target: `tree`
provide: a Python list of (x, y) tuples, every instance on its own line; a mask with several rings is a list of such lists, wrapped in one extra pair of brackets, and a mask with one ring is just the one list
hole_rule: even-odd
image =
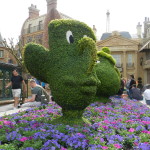
[(9, 40), (9, 44), (8, 41), (6, 39), (2, 40), (0, 43), (3, 47), (3, 49), (9, 52), (14, 57), (17, 62), (18, 66), (19, 66), (23, 69), (22, 70), (24, 76), (27, 72), (27, 70), (24, 64), (23, 59), (23, 46), (21, 40), (18, 40), (16, 45), (15, 46), (13, 38), (9, 38), (8, 40)]

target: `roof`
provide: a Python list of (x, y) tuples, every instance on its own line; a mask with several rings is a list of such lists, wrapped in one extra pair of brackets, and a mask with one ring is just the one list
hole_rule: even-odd
[[(30, 25), (30, 33), (37, 32), (39, 29), (39, 22), (41, 22), (41, 29), (39, 30), (43, 30), (45, 18), (46, 18), (46, 14), (45, 14), (43, 15), (42, 15), (38, 17), (30, 19), (27, 19), (24, 24), (23, 27), (24, 32), (22, 33), (27, 34), (28, 33), (28, 29)], [(62, 19), (72, 19), (72, 18), (60, 12), (59, 13)]]
[[(118, 32), (119, 34), (120, 35), (125, 38), (130, 39), (132, 38), (129, 32), (125, 31), (121, 31), (123, 32)], [(110, 37), (113, 33), (114, 32), (110, 33), (103, 33), (100, 40), (104, 40)]]
[(145, 50), (149, 50), (150, 48), (146, 48), (146, 47), (150, 42), (150, 40), (148, 40), (142, 47), (139, 51), (140, 51), (140, 52)]

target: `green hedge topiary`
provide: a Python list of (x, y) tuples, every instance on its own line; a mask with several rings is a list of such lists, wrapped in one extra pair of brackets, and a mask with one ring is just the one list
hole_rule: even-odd
[(93, 32), (90, 27), (85, 24), (75, 20), (65, 20), (57, 20), (51, 21), (48, 28), (49, 36), (49, 44), (50, 50), (45, 49), (43, 46), (36, 44), (30, 43), (25, 46), (24, 58), (25, 64), (28, 70), (31, 74), (37, 78), (50, 84), (50, 88), (55, 102), (61, 106), (64, 114), (67, 114), (67, 110), (71, 115), (70, 111), (74, 111), (80, 112), (90, 104), (94, 98), (95, 94), (96, 94), (97, 86), (100, 82), (97, 77), (94, 68), (93, 70), (96, 59), (96, 42), (95, 44), (96, 39)]
[[(102, 97), (107, 97), (115, 95), (119, 91), (120, 85), (120, 74), (118, 70), (115, 66), (115, 62), (116, 63), (114, 59), (110, 54), (110, 52), (109, 48), (105, 48), (107, 47), (103, 48), (102, 49), (101, 51), (97, 53), (98, 57), (98, 62), (95, 67), (96, 68), (96, 72), (97, 76), (101, 82), (101, 84), (102, 85), (98, 86), (97, 92), (97, 96), (101, 98)], [(108, 100), (104, 101), (107, 102), (107, 101)], [(101, 100), (103, 99), (99, 99)]]
[(104, 47), (103, 46), (102, 51), (108, 54), (111, 54), (111, 52), (109, 48), (108, 47)]

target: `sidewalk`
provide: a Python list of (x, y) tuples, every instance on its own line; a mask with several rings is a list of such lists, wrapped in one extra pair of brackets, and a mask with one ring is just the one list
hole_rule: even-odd
[(16, 113), (20, 111), (23, 111), (29, 108), (30, 107), (21, 108), (14, 110), (13, 104), (8, 104), (6, 105), (0, 106), (0, 118), (2, 116), (11, 114)]

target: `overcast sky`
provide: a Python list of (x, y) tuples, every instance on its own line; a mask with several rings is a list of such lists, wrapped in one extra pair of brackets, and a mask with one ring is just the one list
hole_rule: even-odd
[[(121, 31), (128, 31), (132, 34), (136, 34), (136, 26), (138, 22), (141, 22), (143, 28), (143, 22), (145, 17), (150, 17), (150, 0), (138, 0), (140, 1), (134, 0), (57, 0), (57, 10), (75, 19), (82, 21), (86, 23), (91, 27), (95, 25), (97, 29), (97, 36), (100, 37), (102, 33), (106, 32), (106, 13), (108, 9), (110, 12), (110, 30), (112, 31), (116, 30)], [(40, 11), (40, 15), (45, 14), (47, 10), (46, 1), (47, 0), (0, 0), (0, 31), (3, 38), (12, 38), (17, 39), (20, 34), (21, 28), (23, 24), (23, 23), (28, 16), (28, 7), (32, 4), (37, 5), (37, 7)]]

